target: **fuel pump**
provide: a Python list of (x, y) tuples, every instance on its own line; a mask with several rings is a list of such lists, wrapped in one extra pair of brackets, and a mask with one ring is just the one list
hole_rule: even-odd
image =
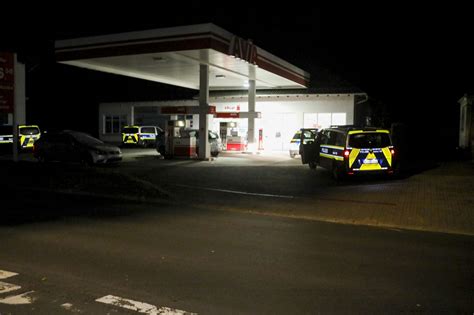
[(177, 138), (178, 140), (181, 136), (181, 130), (184, 129), (184, 121), (178, 120), (168, 120), (167, 123), (167, 127), (165, 131), (165, 155), (168, 156), (173, 156), (175, 151), (175, 144)]

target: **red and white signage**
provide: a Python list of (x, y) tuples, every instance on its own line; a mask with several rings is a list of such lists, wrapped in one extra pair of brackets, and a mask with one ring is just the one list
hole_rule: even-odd
[(221, 110), (225, 112), (231, 111), (234, 112), (239, 112), (241, 109), (240, 105), (229, 105), (227, 104), (226, 106), (225, 104)]
[(216, 118), (238, 118), (240, 117), (240, 113), (235, 112), (231, 112), (229, 113), (216, 113)]
[(0, 52), (0, 112), (12, 113), (14, 105), (14, 57), (13, 53)]

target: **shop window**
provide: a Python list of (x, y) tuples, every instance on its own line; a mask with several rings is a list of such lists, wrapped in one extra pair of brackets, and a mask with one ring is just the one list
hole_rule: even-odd
[(319, 128), (318, 124), (317, 113), (304, 113), (303, 116), (304, 124), (304, 128)]
[(332, 113), (332, 116), (331, 125), (335, 125), (339, 126), (342, 125), (346, 125), (346, 113)]
[(104, 133), (107, 134), (120, 134), (123, 127), (127, 125), (127, 116), (125, 115), (105, 115), (104, 118), (105, 123), (104, 126)]
[(327, 128), (331, 126), (331, 113), (318, 113), (318, 124), (320, 127), (321, 128)]

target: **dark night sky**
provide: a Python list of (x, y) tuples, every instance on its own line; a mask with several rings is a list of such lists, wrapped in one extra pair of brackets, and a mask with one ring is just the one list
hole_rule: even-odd
[[(32, 54), (46, 50), (53, 39), (210, 22), (218, 25), (243, 38), (251, 38), (257, 45), (307, 71), (311, 74), (313, 86), (325, 87), (340, 86), (357, 86), (372, 97), (388, 106), (393, 120), (400, 120), (425, 126), (433, 125), (441, 130), (445, 128), (457, 129), (458, 106), (457, 101), (465, 92), (473, 93), (473, 54), (469, 44), (472, 39), (472, 21), (468, 18), (468, 7), (396, 5), (351, 5), (313, 6), (300, 2), (296, 2), (297, 7), (289, 7), (290, 3), (258, 5), (251, 3), (225, 2), (226, 6), (212, 5), (205, 1), (178, 2), (174, 5), (165, 5), (164, 1), (114, 4), (100, 7), (85, 2), (64, 4), (67, 8), (29, 7), (29, 12), (39, 11), (44, 14), (29, 15), (28, 22), (33, 28), (24, 25), (26, 19), (8, 18), (6, 23), (13, 24), (20, 22), (17, 32), (8, 33), (6, 41), (22, 48)], [(129, 94), (141, 93), (155, 84), (138, 82), (128, 79), (120, 79), (88, 73), (79, 73), (79, 81), (83, 75), (92, 80), (109, 81), (111, 85), (125, 85)], [(114, 89), (100, 91), (94, 90), (94, 97), (107, 99)]]

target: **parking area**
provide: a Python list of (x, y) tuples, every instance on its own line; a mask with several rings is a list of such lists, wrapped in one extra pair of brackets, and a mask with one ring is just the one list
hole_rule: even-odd
[(470, 161), (453, 161), (433, 164), (427, 162), (410, 170), (402, 178), (392, 179), (381, 177), (365, 177), (335, 182), (328, 171), (322, 169), (312, 170), (301, 164), (300, 160), (290, 158), (288, 152), (254, 155), (238, 153), (225, 153), (220, 157), (210, 162), (183, 160), (166, 160), (156, 161), (157, 157), (150, 153), (135, 151), (135, 161), (143, 160), (139, 163), (127, 162), (121, 167), (123, 171), (160, 186), (171, 192), (181, 201), (225, 210), (238, 211), (351, 224), (356, 224), (401, 229), (409, 229), (474, 235), (474, 220), (472, 191), (474, 187), (474, 164)]
[[(122, 161), (116, 165), (83, 169), (78, 166), (64, 166), (58, 163), (39, 164), (28, 152), (20, 154), (21, 169), (28, 169), (22, 176), (29, 177), (46, 177), (49, 184), (57, 180), (64, 187), (64, 178), (73, 178), (70, 191), (83, 190), (111, 195), (117, 198), (133, 198), (138, 195), (141, 201), (154, 201), (165, 193), (175, 202), (222, 210), (281, 216), (350, 224), (366, 225), (399, 229), (409, 229), (474, 235), (474, 198), (472, 194), (474, 187), (474, 167), (472, 161), (454, 161), (436, 164), (430, 169), (422, 169), (397, 179), (378, 177), (357, 178), (336, 183), (328, 171), (321, 169), (311, 170), (298, 159), (291, 159), (288, 152), (277, 152), (257, 154), (248, 154), (233, 152), (225, 152), (211, 161), (180, 159), (164, 159), (153, 149), (124, 148)], [(8, 153), (1, 156), (3, 165), (9, 160)], [(67, 175), (60, 175), (63, 169), (67, 169)], [(11, 171), (9, 176), (20, 176)], [(28, 180), (21, 183), (24, 187)]]

